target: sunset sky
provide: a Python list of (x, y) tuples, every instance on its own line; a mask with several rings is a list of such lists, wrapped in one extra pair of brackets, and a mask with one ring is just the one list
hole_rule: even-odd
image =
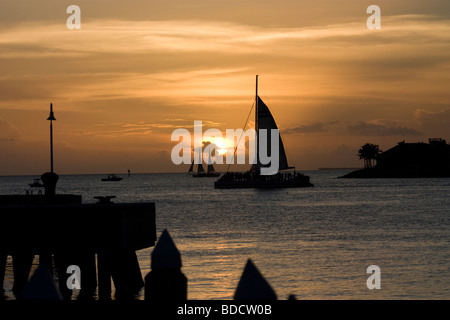
[[(401, 142), (427, 142), (429, 138), (450, 138), (450, 2), (446, 0), (398, 0), (394, 1), (330, 0), (305, 1), (301, 0), (111, 0), (107, 1), (19, 0), (0, 0), (0, 175), (39, 174), (49, 170), (49, 105), (53, 103), (56, 120), (54, 125), (55, 171), (60, 174), (93, 173), (150, 172), (187, 171), (188, 165), (174, 166), (169, 155), (176, 142), (171, 142), (171, 132), (179, 127), (193, 130), (194, 121), (203, 121), (205, 128), (230, 129), (242, 128), (254, 100), (256, 74), (260, 75), (259, 94), (271, 110), (281, 131), (289, 163), (302, 171), (322, 167), (355, 167), (364, 165), (356, 156), (359, 147), (368, 142), (378, 144), (383, 151)], [(367, 7), (374, 4), (381, 8), (381, 30), (370, 30), (366, 27)], [(81, 7), (81, 30), (68, 30), (66, 23), (68, 6), (73, 4)]]

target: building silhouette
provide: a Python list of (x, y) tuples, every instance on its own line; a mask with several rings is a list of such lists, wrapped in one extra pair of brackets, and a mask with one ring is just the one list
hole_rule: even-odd
[(439, 138), (430, 138), (428, 143), (421, 142), (415, 143), (407, 143), (403, 141), (386, 151), (378, 155), (376, 160), (377, 164), (372, 168), (368, 168), (354, 171), (342, 177), (347, 178), (404, 178), (427, 177), (450, 177), (450, 146), (445, 139)]

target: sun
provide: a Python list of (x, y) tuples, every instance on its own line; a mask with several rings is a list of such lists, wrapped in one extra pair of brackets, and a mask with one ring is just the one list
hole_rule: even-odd
[(227, 152), (233, 148), (233, 144), (230, 142), (226, 140), (228, 139), (221, 137), (211, 137), (209, 140), (209, 141), (217, 146), (216, 151), (218, 155), (223, 155), (227, 154)]

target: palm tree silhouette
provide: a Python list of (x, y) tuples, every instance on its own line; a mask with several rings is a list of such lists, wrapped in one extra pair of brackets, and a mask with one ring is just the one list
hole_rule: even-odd
[(367, 168), (373, 168), (375, 162), (378, 156), (378, 155), (383, 152), (379, 149), (379, 146), (374, 144), (368, 143), (367, 143), (361, 147), (358, 151), (358, 155), (360, 159), (364, 159), (364, 167)]

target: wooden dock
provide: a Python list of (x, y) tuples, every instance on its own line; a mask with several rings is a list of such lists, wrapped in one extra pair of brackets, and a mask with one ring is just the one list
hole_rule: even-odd
[(98, 299), (111, 300), (111, 277), (114, 282), (116, 299), (129, 298), (138, 293), (144, 285), (136, 254), (137, 250), (154, 246), (156, 241), (155, 210), (155, 203), (111, 203), (108, 197), (100, 198), (97, 204), (81, 204), (81, 195), (57, 195), (50, 197), (43, 195), (34, 195), (0, 196), (0, 224), (2, 228), (0, 235), (0, 292), (3, 288), (7, 256), (11, 255), (13, 259), (14, 282), (13, 291), (17, 298), (27, 283), (34, 255), (39, 255), (40, 261), (44, 261), (51, 273), (58, 272), (59, 290), (65, 299), (71, 299), (72, 291), (67, 288), (66, 281), (70, 275), (65, 273), (69, 265), (79, 265), (81, 272), (81, 289), (79, 297), (93, 298), (98, 290)]

